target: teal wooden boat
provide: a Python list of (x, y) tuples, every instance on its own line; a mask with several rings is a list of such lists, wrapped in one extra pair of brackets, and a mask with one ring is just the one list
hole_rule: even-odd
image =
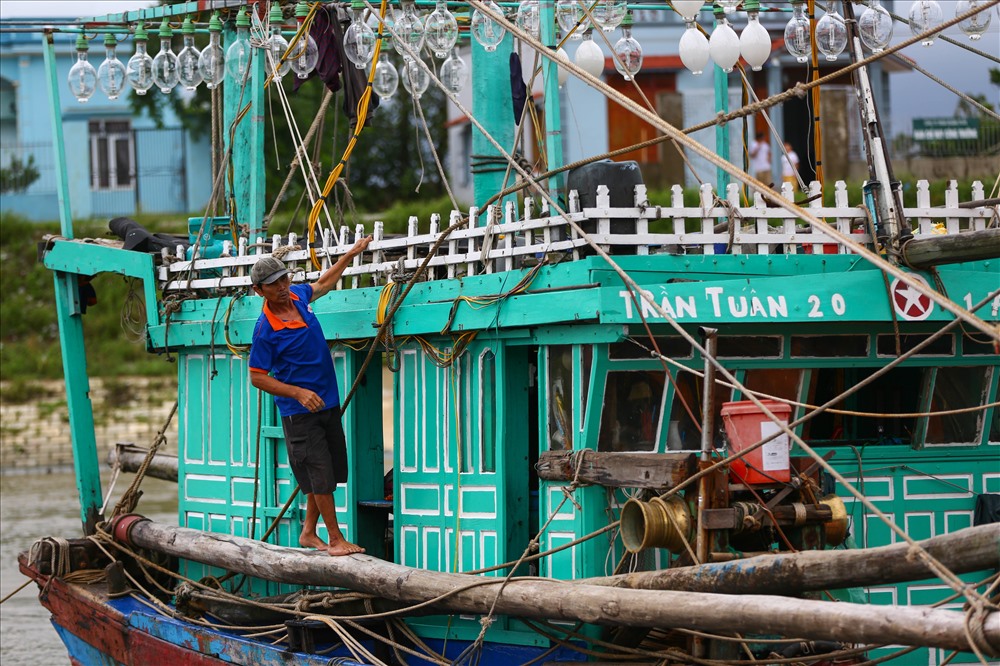
[[(996, 587), (1000, 528), (990, 503), (1000, 495), (998, 206), (977, 183), (970, 201), (933, 208), (924, 182), (915, 208), (902, 207), (875, 138), (869, 136), (873, 173), (863, 201), (851, 201), (842, 183), (831, 208), (812, 195), (802, 208), (790, 186), (775, 193), (642, 108), (636, 115), (750, 185), (702, 186), (699, 205), (685, 205), (679, 186), (670, 201), (655, 201), (641, 182), (621, 184), (615, 164), (591, 167), (588, 190), (564, 189), (556, 175), (518, 202), (512, 197), (483, 205), (504, 183), (492, 172), (476, 182), (478, 207), (411, 221), (407, 235), (389, 238), (379, 222), (350, 229), (315, 224), (293, 236), (262, 230), (265, 61), (254, 56), (239, 100), (225, 83), (225, 118), (234, 171), (227, 194), (235, 217), (197, 219), (188, 242), (153, 253), (75, 238), (66, 200), (61, 237), (46, 239), (41, 259), (53, 271), (85, 539), (43, 540), (21, 558), (22, 571), (36, 579), (73, 663), (182, 664), (579, 663), (864, 663), (885, 658), (904, 664), (983, 663), (1000, 656)], [(263, 302), (250, 291), (249, 268), (262, 256), (280, 256), (298, 281), (313, 280), (362, 234), (375, 239), (347, 270), (337, 290), (312, 304), (330, 343), (344, 397), (351, 477), (334, 495), (341, 528), (369, 554), (334, 558), (297, 547), (305, 500), (296, 491), (273, 401), (250, 386), (245, 352)], [(147, 347), (176, 361), (178, 385), (178, 525), (153, 524), (130, 497), (104, 512), (76, 280), (101, 273), (124, 274), (141, 282)], [(104, 25), (121, 26), (208, 9), (236, 9), (242, 2), (219, 0), (142, 10), (104, 18)], [(478, 141), (502, 157), (485, 137), (514, 131), (495, 101), (476, 99)], [(507, 55), (472, 46), (475, 78), (507, 75)], [(546, 122), (558, 124), (558, 93), (546, 106)], [(386, 452), (391, 450), (391, 487), (384, 482)], [(156, 463), (154, 445), (136, 479)], [(456, 12), (490, 11), (475, 0)], [(59, 95), (53, 61), (50, 94)]]

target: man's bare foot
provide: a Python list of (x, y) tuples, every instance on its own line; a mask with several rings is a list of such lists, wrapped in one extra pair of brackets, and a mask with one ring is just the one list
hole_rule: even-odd
[(328, 548), (328, 544), (315, 534), (307, 535), (304, 534), (299, 536), (299, 543), (302, 548), (314, 548), (320, 550), (324, 550)]
[(364, 553), (365, 549), (362, 547), (343, 540), (344, 541), (333, 542), (327, 549), (328, 554), (332, 556), (340, 556), (360, 553)]

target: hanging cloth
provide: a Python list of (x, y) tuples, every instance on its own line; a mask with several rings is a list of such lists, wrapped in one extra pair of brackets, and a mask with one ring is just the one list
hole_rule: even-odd
[(526, 85), (523, 79), (521, 60), (517, 52), (511, 52), (509, 60), (511, 94), (513, 115), (515, 124), (520, 126), (523, 112), (527, 96)]

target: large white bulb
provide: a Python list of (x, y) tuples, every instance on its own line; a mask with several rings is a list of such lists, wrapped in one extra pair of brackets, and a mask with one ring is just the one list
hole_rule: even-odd
[(577, 48), (574, 59), (576, 65), (594, 77), (599, 77), (603, 74), (605, 59), (603, 52), (600, 47), (590, 37), (590, 35), (586, 35)]
[(740, 51), (742, 56), (751, 67), (753, 71), (760, 71), (769, 58), (771, 45), (769, 33), (760, 23), (756, 14), (750, 17), (747, 25), (740, 34)]
[(712, 59), (724, 72), (728, 73), (732, 71), (740, 56), (740, 43), (739, 38), (726, 19), (715, 27), (709, 40), (709, 52)]
[[(558, 86), (560, 87), (564, 86), (569, 76), (569, 70), (561, 65), (557, 65), (557, 76)], [(559, 47), (556, 52), (556, 59), (562, 62), (569, 63), (570, 59), (564, 48)]]
[(683, 64), (694, 75), (701, 75), (710, 58), (709, 40), (698, 29), (694, 22), (688, 22), (687, 27), (682, 36), (679, 43), (679, 54)]
[(686, 21), (690, 21), (695, 18), (705, 3), (701, 0), (671, 0), (674, 10)]

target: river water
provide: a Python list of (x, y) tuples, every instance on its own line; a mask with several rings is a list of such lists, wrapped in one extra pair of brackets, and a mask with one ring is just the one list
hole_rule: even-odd
[[(79, 505), (73, 474), (66, 472), (50, 474), (21, 474), (0, 476), (0, 598), (5, 597), (27, 580), (18, 569), (17, 556), (40, 537), (55, 536), (74, 538), (82, 536)], [(38, 601), (38, 586), (32, 583), (0, 605), (0, 662), (5, 666), (31, 666), (69, 664), (69, 659), (61, 641), (49, 620), (49, 613)], [(156, 521), (176, 524), (177, 484), (148, 478), (142, 484), (143, 494), (136, 511)], [(118, 498), (131, 482), (134, 475), (122, 474), (114, 490), (114, 499)], [(102, 490), (107, 491), (109, 479), (105, 478)]]

